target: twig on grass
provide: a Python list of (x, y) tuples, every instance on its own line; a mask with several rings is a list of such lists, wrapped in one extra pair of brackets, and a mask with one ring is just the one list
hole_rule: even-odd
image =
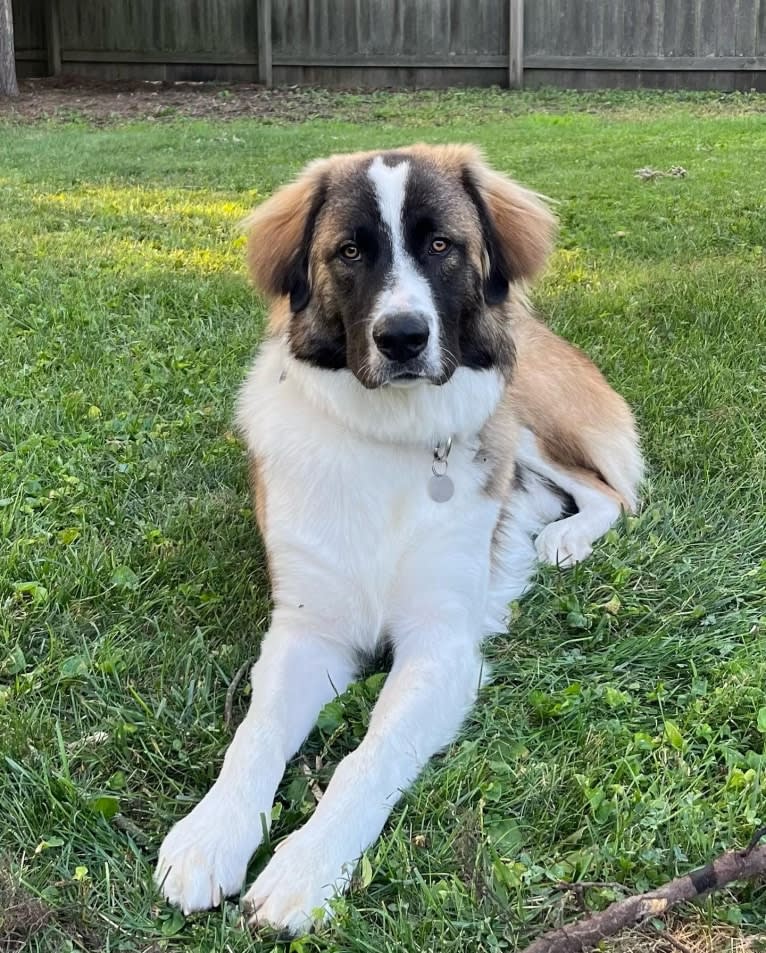
[(685, 178), (688, 172), (681, 166), (673, 166), (667, 172), (647, 167), (636, 170), (635, 176), (644, 181), (654, 181), (660, 178), (670, 177)]
[(250, 659), (241, 665), (233, 677), (227, 689), (224, 708), (224, 726), (229, 729), (232, 720), (233, 700), (237, 689), (245, 673), (252, 664), (252, 660)]
[(736, 880), (748, 879), (766, 874), (766, 845), (758, 847), (758, 843), (766, 834), (766, 826), (756, 831), (746, 849), (725, 852), (710, 863), (649, 892), (624, 898), (611, 904), (601, 912), (548, 932), (525, 949), (522, 953), (583, 953), (596, 947), (602, 940), (649, 918), (664, 915), (672, 905), (694, 899), (710, 891), (719, 889)]
[(584, 913), (588, 912), (589, 908), (585, 898), (585, 891), (594, 888), (607, 888), (625, 891), (625, 886), (617, 882), (595, 881), (582, 881), (568, 882), (562, 881), (554, 885), (553, 889), (573, 894), (579, 910)]
[(742, 853), (742, 856), (746, 858), (751, 854), (758, 844), (766, 835), (766, 825), (763, 825), (754, 832), (747, 846)]
[(694, 953), (690, 948), (675, 937), (668, 933), (661, 933), (657, 932), (661, 939), (682, 953)]
[[(314, 778), (312, 770), (305, 757), (301, 759), (300, 766), (302, 772), (308, 781), (309, 788), (317, 804), (323, 798), (324, 792), (318, 783)], [(321, 758), (317, 755), (316, 762), (316, 770), (319, 771), (322, 765)]]
[(130, 836), (139, 847), (144, 847), (148, 845), (149, 841), (148, 837), (131, 819), (118, 812), (113, 818), (113, 822), (116, 827)]

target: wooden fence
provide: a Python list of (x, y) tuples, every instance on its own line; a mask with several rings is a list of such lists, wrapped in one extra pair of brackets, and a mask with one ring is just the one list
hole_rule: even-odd
[(77, 74), (100, 79), (134, 79), (252, 81), (274, 84), (306, 83), (329, 86), (557, 85), (577, 88), (645, 86), (766, 90), (766, 0), (13, 0), (19, 75)]

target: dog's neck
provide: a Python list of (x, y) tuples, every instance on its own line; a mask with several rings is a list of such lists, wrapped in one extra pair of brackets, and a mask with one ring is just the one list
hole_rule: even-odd
[(329, 370), (316, 367), (292, 356), (285, 339), (275, 339), (263, 346), (273, 350), (269, 357), (280, 363), (282, 375), (316, 408), (337, 421), (345, 428), (365, 438), (380, 442), (432, 448), (449, 437), (459, 440), (475, 437), (495, 410), (504, 391), (505, 381), (501, 373), (495, 370), (474, 370), (460, 366), (446, 383), (438, 386), (425, 382), (404, 388), (387, 386), (371, 390), (364, 387), (349, 370)]

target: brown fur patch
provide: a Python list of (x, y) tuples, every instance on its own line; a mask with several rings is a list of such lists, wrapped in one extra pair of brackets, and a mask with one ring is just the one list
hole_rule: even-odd
[(291, 315), (289, 299), (285, 296), (278, 299), (273, 302), (269, 313), (269, 327), (272, 334), (281, 334), (287, 331), (289, 326)]
[(555, 334), (530, 315), (522, 298), (518, 295), (511, 298), (506, 309), (512, 324), (516, 353), (515, 370), (498, 407), (480, 434), (480, 452), (491, 467), (484, 491), (497, 500), (507, 499), (514, 475), (516, 437), (520, 426), (529, 428), (536, 436), (540, 453), (555, 465), (565, 468), (576, 478), (613, 499), (629, 513), (637, 506), (636, 490), (641, 474), (641, 461), (633, 416), (626, 402), (613, 390), (593, 363), (578, 349)]
[(515, 275), (528, 283), (540, 272), (547, 261), (552, 249), (556, 230), (556, 219), (536, 194), (489, 168), (482, 163), (473, 167), (476, 180), (487, 204), (503, 244), (505, 253)]
[(330, 160), (321, 160), (309, 165), (295, 181), (283, 187), (253, 211), (242, 224), (248, 236), (246, 259), (252, 280), (258, 290), (271, 298), (277, 298), (284, 295), (283, 281), (286, 270), (293, 264), (302, 244), (306, 225), (316, 194)]
[(636, 487), (641, 475), (641, 461), (633, 416), (626, 402), (612, 389), (598, 369), (583, 353), (528, 315), (517, 314), (512, 328), (517, 351), (516, 371), (510, 386), (510, 398), (516, 419), (535, 433), (541, 450), (551, 461), (575, 471), (581, 479), (587, 471), (587, 479), (609, 486), (626, 510), (631, 511), (636, 507)]
[(263, 475), (261, 466), (256, 456), (250, 455), (248, 463), (249, 484), (251, 499), (257, 525), (262, 537), (265, 538), (266, 524), (266, 485)]
[(497, 408), (483, 428), (479, 436), (480, 444), (479, 454), (489, 469), (484, 488), (484, 493), (497, 500), (506, 500), (510, 492), (515, 471), (516, 445), (520, 424), (510, 389), (507, 386), (505, 392)]

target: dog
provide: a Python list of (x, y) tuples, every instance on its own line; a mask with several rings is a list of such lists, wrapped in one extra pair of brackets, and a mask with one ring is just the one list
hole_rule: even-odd
[(311, 163), (301, 175), (257, 208), (249, 219), (247, 256), (253, 283), (271, 302), (268, 332), (240, 393), (235, 419), (247, 449), (256, 520), (267, 551), (273, 602), (272, 621), (252, 673), (252, 700), (209, 793), (163, 840), (155, 876), (163, 895), (186, 912), (209, 908), (242, 889), (250, 858), (262, 840), (280, 778), (325, 704), (348, 687), (365, 657), (386, 645), (394, 660), (361, 745), (339, 763), (310, 821), (283, 841), (242, 900), (253, 921), (293, 933), (305, 932), (347, 886), (359, 858), (381, 833), (392, 808), (429, 759), (455, 738), (483, 683), (482, 641), (507, 627), (507, 605), (527, 590), (538, 560), (563, 566), (582, 560), (622, 513), (636, 510), (642, 460), (632, 412), (585, 355), (547, 329), (531, 314), (524, 291), (546, 263), (554, 238), (556, 220), (542, 198), (492, 169), (474, 147), (415, 145), (395, 150), (336, 156)]

